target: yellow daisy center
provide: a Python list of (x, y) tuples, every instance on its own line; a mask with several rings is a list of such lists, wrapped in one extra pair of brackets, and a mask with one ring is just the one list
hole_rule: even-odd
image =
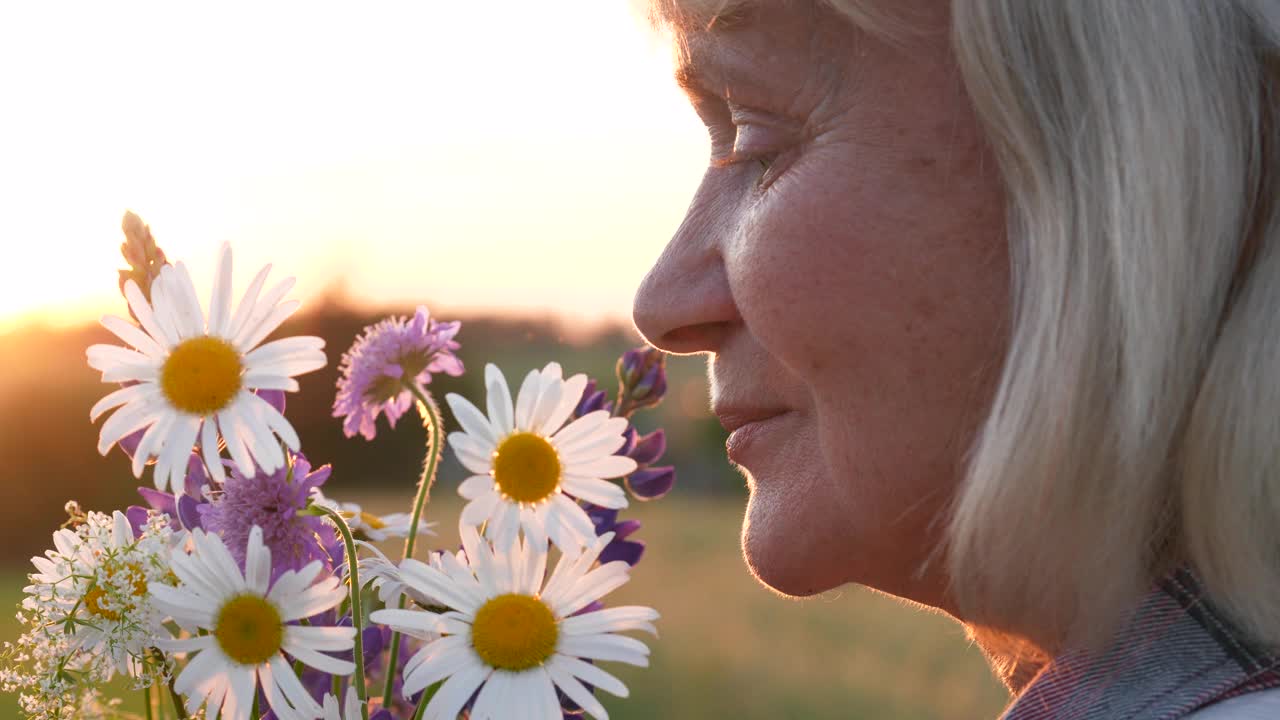
[(537, 502), (548, 498), (557, 488), (560, 480), (561, 466), (558, 453), (548, 440), (534, 433), (520, 432), (509, 436), (498, 445), (492, 461), (493, 475), (498, 486), (505, 496), (518, 502)]
[(242, 388), (241, 377), (243, 367), (240, 355), (234, 347), (222, 339), (209, 336), (187, 339), (173, 348), (160, 372), (160, 385), (164, 395), (175, 408), (194, 415), (208, 415), (226, 407)]
[(478, 655), (491, 667), (513, 671), (522, 671), (541, 665), (555, 652), (559, 631), (556, 619), (546, 604), (536, 597), (517, 594), (508, 594), (495, 597), (483, 605), (476, 613), (472, 628), (472, 644)]
[(373, 514), (363, 511), (357, 513), (349, 511), (341, 511), (340, 513), (345, 519), (350, 520), (357, 519), (365, 526), (374, 530), (380, 530), (386, 527), (386, 523), (379, 517)]
[(284, 626), (278, 610), (264, 598), (258, 595), (244, 594), (233, 598), (226, 602), (218, 612), (213, 633), (222, 651), (234, 661), (243, 665), (258, 665), (267, 661), (280, 651), (283, 641)]

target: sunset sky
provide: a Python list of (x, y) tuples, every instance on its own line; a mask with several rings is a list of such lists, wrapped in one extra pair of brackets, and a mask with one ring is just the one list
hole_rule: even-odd
[(5, 270), (0, 288), (0, 333), (33, 319), (62, 326), (121, 310), (115, 285), (121, 214), (131, 208), (146, 220), (171, 258), (186, 260), (202, 290), (208, 287), (217, 245), (228, 239), (236, 252), (238, 288), (266, 261), (300, 281), (295, 295), (304, 301), (337, 286), (356, 302), (561, 314), (589, 321), (626, 318), (634, 287), (675, 228), (706, 164), (706, 134), (671, 79), (669, 47), (647, 24), (632, 0), (367, 3), (275, 3), (193, 5), (172, 3), (6, 3), (0, 11), (0, 89), (6, 111), (0, 138), (0, 196)]

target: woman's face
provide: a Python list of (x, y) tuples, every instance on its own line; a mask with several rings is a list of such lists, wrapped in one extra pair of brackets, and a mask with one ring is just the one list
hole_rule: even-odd
[(920, 568), (940, 546), (947, 505), (963, 475), (965, 456), (988, 406), (1004, 349), (1009, 290), (1002, 196), (995, 167), (967, 101), (949, 48), (944, 2), (890, 2), (892, 12), (911, 12), (916, 29), (925, 31), (899, 50), (872, 38), (817, 2), (766, 2), (728, 23), (687, 32), (678, 77), (711, 135), (711, 161), (684, 221), (638, 290), (633, 313), (638, 327), (653, 344), (674, 353), (708, 353), (714, 411), (732, 432), (727, 455), (746, 474), (751, 494), (741, 539), (748, 564), (762, 581), (786, 594), (809, 595), (853, 581), (945, 608), (945, 574), (937, 561)]

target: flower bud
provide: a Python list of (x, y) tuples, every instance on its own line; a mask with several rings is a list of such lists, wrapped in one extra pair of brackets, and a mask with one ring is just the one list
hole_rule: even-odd
[(121, 246), (121, 253), (129, 266), (128, 270), (119, 270), (119, 285), (122, 295), (127, 281), (131, 279), (137, 284), (144, 297), (150, 300), (150, 287), (152, 282), (159, 274), (162, 267), (168, 263), (165, 254), (156, 243), (149, 228), (138, 215), (130, 211), (125, 214), (122, 223), (122, 229), (127, 239)]
[(618, 361), (617, 372), (623, 405), (618, 414), (625, 415), (638, 409), (656, 406), (661, 401), (667, 390), (667, 383), (665, 369), (665, 354), (653, 347), (641, 347), (626, 352)]
[(671, 466), (648, 468), (636, 471), (626, 478), (625, 483), (633, 496), (640, 500), (651, 500), (659, 498), (667, 493), (673, 488), (675, 481), (675, 469)]

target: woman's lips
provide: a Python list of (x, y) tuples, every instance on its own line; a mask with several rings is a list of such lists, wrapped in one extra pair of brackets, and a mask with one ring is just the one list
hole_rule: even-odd
[(731, 461), (742, 464), (748, 453), (749, 448), (758, 443), (760, 439), (770, 433), (784, 416), (789, 415), (791, 411), (779, 408), (769, 409), (717, 409), (716, 414), (721, 423), (730, 434), (726, 442), (726, 453)]

